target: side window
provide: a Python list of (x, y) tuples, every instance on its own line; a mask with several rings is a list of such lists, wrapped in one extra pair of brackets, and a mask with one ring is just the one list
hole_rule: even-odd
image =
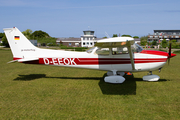
[(109, 48), (100, 48), (96, 50), (96, 54), (101, 55), (109, 55)]
[(127, 47), (114, 47), (116, 48), (112, 48), (112, 54), (114, 55), (127, 54), (128, 54), (128, 50)]

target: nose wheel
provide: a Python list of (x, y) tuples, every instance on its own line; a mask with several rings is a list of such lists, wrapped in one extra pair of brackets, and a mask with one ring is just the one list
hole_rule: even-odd
[(143, 75), (143, 80), (146, 81), (157, 81), (161, 78), (157, 75), (153, 75), (152, 72), (153, 71), (149, 71), (148, 75), (144, 76)]

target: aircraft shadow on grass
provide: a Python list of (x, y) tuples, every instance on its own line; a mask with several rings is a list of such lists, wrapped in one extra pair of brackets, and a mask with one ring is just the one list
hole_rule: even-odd
[[(104, 77), (108, 76), (105, 73), (103, 77), (47, 77), (46, 74), (30, 74), (28, 75), (20, 75), (16, 78), (13, 80), (18, 81), (28, 81), (35, 80), (41, 78), (51, 78), (64, 79), (81, 80), (100, 80), (98, 84), (103, 94), (110, 95), (136, 95), (136, 81), (140, 81), (145, 82), (141, 79), (143, 78), (134, 78), (134, 76), (133, 75), (129, 76), (126, 75), (124, 76), (126, 80), (125, 81), (123, 84), (116, 84), (108, 83), (104, 82)], [(160, 79), (158, 82), (168, 81), (166, 79)]]

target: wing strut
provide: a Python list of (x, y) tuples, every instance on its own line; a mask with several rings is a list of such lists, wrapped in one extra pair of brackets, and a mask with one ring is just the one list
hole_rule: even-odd
[(127, 45), (130, 58), (132, 67), (132, 70), (135, 70), (134, 61), (134, 59), (131, 47), (130, 41), (127, 41)]

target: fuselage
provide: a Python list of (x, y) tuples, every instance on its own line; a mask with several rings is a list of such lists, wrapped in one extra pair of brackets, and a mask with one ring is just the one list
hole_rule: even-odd
[[(163, 67), (167, 60), (169, 55), (168, 53), (160, 51), (146, 50), (142, 50), (142, 51), (138, 53), (134, 52), (133, 55), (134, 60), (135, 70), (132, 70), (131, 61), (128, 53), (126, 54), (111, 54), (111, 51), (107, 54), (104, 55), (98, 54), (96, 52), (98, 48), (95, 48), (92, 52), (88, 53), (89, 52), (74, 52), (55, 50), (43, 49), (39, 49), (29, 50), (29, 51), (33, 51), (36, 53), (34, 57), (39, 58), (36, 60), (30, 61), (26, 61), (23, 63), (36, 64), (47, 65), (58, 66), (73, 67), (91, 69), (95, 69), (108, 71), (113, 70), (121, 71), (125, 72), (126, 71), (130, 72), (147, 71), (151, 71), (156, 70)], [(26, 52), (23, 54), (28, 54), (28, 49), (24, 51), (21, 52)], [(14, 60), (21, 59), (23, 58), (14, 58)]]

